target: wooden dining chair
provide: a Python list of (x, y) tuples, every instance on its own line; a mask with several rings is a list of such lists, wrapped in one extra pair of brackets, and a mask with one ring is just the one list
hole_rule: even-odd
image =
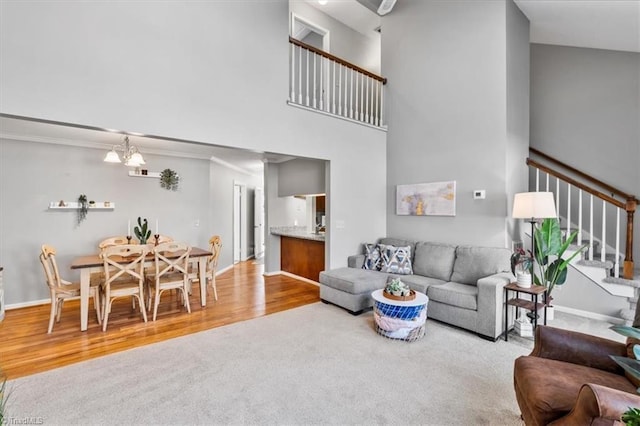
[[(54, 322), (59, 322), (64, 301), (69, 298), (80, 297), (80, 284), (76, 282), (71, 282), (64, 280), (60, 277), (59, 271), (56, 260), (56, 250), (52, 246), (44, 244), (41, 248), (41, 252), (39, 258), (44, 270), (46, 281), (50, 291), (51, 305), (48, 334), (52, 333)], [(100, 280), (96, 280), (92, 279), (90, 285), (90, 296), (93, 300), (97, 318), (99, 325), (101, 322), (100, 295)]]
[(98, 245), (99, 250), (102, 251), (104, 248), (113, 246), (131, 244), (138, 244), (138, 241), (132, 237), (130, 244), (125, 236), (115, 236), (102, 240)]
[(153, 320), (156, 320), (160, 299), (163, 291), (175, 289), (181, 291), (183, 298), (183, 303), (189, 313), (191, 313), (188, 293), (189, 277), (189, 257), (191, 252), (191, 248), (188, 244), (181, 242), (165, 242), (154, 247), (154, 270), (152, 274), (146, 276), (149, 297), (153, 289), (154, 297), (154, 303)]
[(103, 284), (104, 303), (103, 304), (103, 331), (106, 331), (110, 311), (114, 300), (123, 297), (133, 297), (137, 299), (139, 303), (141, 313), (145, 322), (147, 322), (146, 310), (144, 300), (144, 264), (146, 256), (149, 252), (149, 248), (145, 245), (129, 244), (113, 246), (104, 248), (100, 255), (103, 261), (105, 280)]
[[(213, 254), (208, 257), (205, 275), (206, 275), (207, 284), (211, 285), (214, 292), (214, 300), (218, 301), (216, 281), (216, 274), (219, 256), (222, 249), (222, 244), (220, 236), (214, 234), (209, 241), (209, 251)], [(195, 270), (190, 273), (190, 278), (191, 282), (199, 282), (199, 274), (197, 270)]]

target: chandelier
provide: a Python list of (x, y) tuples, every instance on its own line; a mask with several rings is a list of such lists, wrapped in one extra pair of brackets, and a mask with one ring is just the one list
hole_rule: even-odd
[(123, 153), (124, 165), (131, 167), (137, 167), (146, 164), (141, 154), (136, 146), (130, 145), (128, 136), (126, 134), (122, 144), (113, 146), (112, 150), (107, 153), (104, 159), (104, 162), (113, 163), (122, 163), (121, 159), (116, 151), (120, 151)]

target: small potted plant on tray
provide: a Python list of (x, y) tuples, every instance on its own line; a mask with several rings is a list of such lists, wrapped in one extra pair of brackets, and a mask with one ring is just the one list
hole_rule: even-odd
[(400, 278), (395, 278), (388, 282), (383, 292), (383, 295), (388, 298), (394, 300), (412, 300), (416, 297), (414, 291), (410, 289), (407, 285), (400, 280)]

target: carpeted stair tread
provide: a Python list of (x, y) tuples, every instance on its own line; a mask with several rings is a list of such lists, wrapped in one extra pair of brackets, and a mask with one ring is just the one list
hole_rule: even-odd
[(613, 268), (614, 264), (613, 262), (609, 261), (601, 262), (603, 261), (597, 260), (592, 260), (582, 259), (577, 262), (578, 265), (596, 267), (600, 268), (609, 269)]
[(636, 288), (640, 288), (640, 280), (636, 279), (631, 280), (618, 277), (619, 278), (613, 277), (607, 277), (603, 279), (603, 282), (613, 284), (618, 284), (630, 286)]

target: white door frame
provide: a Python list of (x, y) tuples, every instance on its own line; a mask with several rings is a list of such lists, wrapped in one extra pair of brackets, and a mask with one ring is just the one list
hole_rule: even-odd
[(234, 180), (233, 185), (233, 263), (235, 264), (242, 260), (246, 257), (246, 237), (247, 233), (246, 226), (246, 185)]

